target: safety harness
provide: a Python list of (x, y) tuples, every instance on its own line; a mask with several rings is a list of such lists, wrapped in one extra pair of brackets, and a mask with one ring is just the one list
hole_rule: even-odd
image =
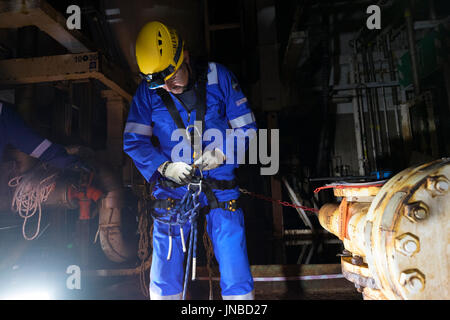
[[(234, 212), (237, 208), (238, 200), (219, 202), (214, 194), (213, 189), (224, 190), (229, 189), (233, 189), (238, 186), (235, 180), (218, 180), (210, 178), (204, 178), (202, 181), (202, 189), (210, 205), (201, 209), (205, 211), (217, 208), (223, 208)], [(204, 61), (195, 64), (194, 73), (194, 79), (197, 78), (197, 87), (193, 87), (197, 97), (196, 101), (197, 105), (195, 109), (196, 111), (196, 123), (201, 122), (203, 129), (206, 110), (206, 94), (208, 63)], [(170, 94), (165, 90), (159, 87), (156, 91), (162, 100), (177, 127), (185, 131), (189, 134), (189, 139), (194, 152), (202, 148), (201, 144), (202, 138), (198, 139), (199, 145), (194, 144), (198, 141), (194, 138), (196, 129), (188, 132)], [(178, 201), (175, 199), (154, 200), (153, 208), (160, 208), (170, 210)], [(166, 179), (160, 179), (159, 182), (161, 186), (169, 188), (177, 188), (183, 186)], [(188, 126), (188, 129), (192, 126)]]

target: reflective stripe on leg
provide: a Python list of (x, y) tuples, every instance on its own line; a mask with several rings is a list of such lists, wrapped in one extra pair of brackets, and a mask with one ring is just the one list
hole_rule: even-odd
[(252, 290), (252, 291), (246, 294), (240, 295), (227, 295), (229, 296), (222, 295), (223, 300), (253, 300), (255, 299), (254, 290)]
[(151, 290), (150, 291), (150, 300), (181, 300), (182, 298), (182, 292), (181, 292), (177, 294), (172, 295), (168, 295), (162, 296), (156, 293)]

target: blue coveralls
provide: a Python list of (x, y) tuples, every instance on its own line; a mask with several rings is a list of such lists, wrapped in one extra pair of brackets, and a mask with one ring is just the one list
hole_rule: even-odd
[[(181, 140), (171, 141), (172, 132), (178, 128), (156, 91), (149, 89), (144, 80), (138, 88), (132, 102), (124, 132), (124, 150), (133, 160), (136, 166), (148, 182), (161, 178), (157, 168), (166, 161), (171, 161), (171, 151)], [(222, 208), (214, 208), (206, 215), (207, 223), (207, 231), (212, 242), (221, 275), (220, 285), (223, 299), (244, 299), (253, 298), (253, 280), (250, 270), (247, 253), (243, 212), (240, 208), (233, 212)], [(240, 129), (245, 133), (249, 129), (256, 129), (255, 118), (235, 77), (227, 68), (217, 63), (209, 63), (206, 91), (206, 111), (203, 131), (213, 128), (221, 131), (225, 138), (227, 129), (235, 130)], [(152, 299), (180, 299), (183, 288), (183, 254), (179, 229), (174, 227), (171, 232), (173, 243), (171, 258), (167, 260), (169, 247), (168, 226), (155, 220), (153, 232), (153, 257), (150, 278), (150, 293)], [(213, 178), (217, 180), (231, 180), (235, 178), (234, 171), (238, 166), (236, 159), (233, 164), (225, 163), (215, 169), (203, 172), (204, 178)], [(186, 187), (172, 188), (165, 188), (156, 182), (153, 194), (156, 199), (181, 199), (186, 191)], [(236, 199), (240, 196), (239, 187), (232, 189), (220, 190), (212, 189), (219, 202)], [(195, 121), (195, 109), (187, 120), (189, 115), (177, 99), (173, 99), (186, 128)], [(161, 144), (156, 148), (150, 141), (150, 136), (156, 136)], [(199, 197), (203, 206), (208, 204), (203, 192)], [(190, 227), (189, 221), (184, 228), (185, 240)], [(202, 141), (203, 148), (212, 142)], [(223, 152), (226, 153), (226, 143), (223, 141)], [(245, 144), (248, 148), (248, 138)]]
[(4, 102), (0, 102), (0, 162), (2, 159), (4, 149), (8, 144), (33, 157), (50, 164), (60, 169), (64, 169), (70, 167), (77, 161), (76, 157), (67, 154), (65, 149), (61, 146), (53, 143), (48, 140), (43, 138), (26, 125), (10, 104)]

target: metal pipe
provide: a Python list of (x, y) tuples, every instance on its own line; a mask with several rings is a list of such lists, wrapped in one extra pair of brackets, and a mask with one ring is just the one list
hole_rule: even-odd
[[(300, 206), (301, 204), (292, 188), (290, 186), (286, 179), (286, 178), (283, 177), (282, 179), (288, 191), (290, 199), (297, 205)], [(299, 215), (301, 219), (307, 227), (309, 227), (313, 232), (314, 228), (311, 222), (303, 209), (299, 208), (295, 208), (299, 214)]]
[[(374, 88), (370, 90), (372, 95), (373, 107), (374, 115), (373, 113), (375, 124), (375, 129), (377, 141), (377, 147), (378, 153), (382, 155), (384, 151), (383, 148), (383, 143), (381, 133), (381, 127), (380, 116), (379, 111), (378, 88)], [(371, 77), (373, 82), (377, 82), (375, 67), (373, 57), (373, 46), (369, 46), (372, 48), (367, 53), (368, 57), (369, 77)]]
[[(109, 260), (116, 262), (123, 262), (127, 260), (137, 253), (137, 249), (133, 245), (132, 241), (127, 241), (124, 237), (121, 229), (122, 211), (124, 200), (124, 190), (119, 179), (112, 170), (103, 165), (96, 165), (99, 169), (94, 182), (99, 184), (100, 189), (107, 194), (101, 201), (99, 213), (99, 232), (101, 248)], [(65, 177), (62, 175), (57, 179), (55, 189), (50, 194), (46, 202), (41, 205), (45, 208), (51, 208), (58, 207), (71, 209), (75, 209), (79, 207), (77, 201), (69, 199), (68, 195), (68, 191), (72, 184), (65, 181)], [(12, 193), (1, 192), (0, 197), (0, 210), (10, 211), (10, 207), (12, 202)], [(25, 154), (15, 153), (16, 156), (23, 161), (29, 156)], [(71, 152), (77, 153), (80, 149), (74, 148)]]
[(406, 27), (408, 38), (408, 45), (410, 53), (412, 70), (413, 75), (414, 89), (416, 96), (419, 96), (421, 92), (420, 80), (419, 75), (419, 68), (418, 64), (416, 47), (415, 40), (414, 21), (412, 16), (411, 7), (411, 0), (410, 2), (405, 10), (405, 15), (404, 13), (406, 23)]
[(102, 249), (105, 254), (111, 261), (118, 262), (123, 262), (129, 259), (133, 256), (137, 254), (137, 250), (133, 246), (131, 242), (126, 241), (122, 233), (122, 212), (124, 200), (124, 190), (117, 176), (110, 170), (103, 166), (99, 171), (98, 178), (101, 183), (102, 187), (107, 193), (105, 198), (103, 198), (101, 204), (99, 212), (99, 236)]
[[(393, 54), (391, 48), (390, 35), (386, 35), (384, 39), (384, 56), (388, 62), (388, 67), (391, 81), (396, 81), (396, 77), (393, 59)], [(401, 136), (399, 120), (399, 114), (398, 110), (399, 106), (398, 91), (397, 87), (391, 87), (392, 102), (393, 104), (395, 119), (396, 130), (398, 139), (401, 139)]]
[[(358, 88), (356, 88), (357, 102), (358, 107), (359, 121), (361, 129), (361, 134), (362, 148), (364, 164), (364, 173), (368, 166), (367, 140), (367, 136), (365, 123), (364, 112), (364, 108), (362, 94), (361, 90)], [(358, 85), (361, 81), (361, 78), (358, 57), (358, 52), (356, 42), (354, 48), (354, 54), (355, 72), (356, 72), (355, 76), (355, 80)]]
[[(378, 168), (377, 163), (377, 148), (375, 138), (374, 125), (373, 116), (372, 112), (373, 112), (372, 100), (371, 93), (369, 88), (365, 88), (365, 94), (368, 114), (370, 134), (371, 143), (371, 147), (374, 162), (374, 166), (375, 172)], [(367, 58), (367, 52), (365, 49), (363, 53), (362, 51), (363, 69), (364, 79), (366, 82), (370, 81), (368, 73)]]
[(437, 19), (436, 9), (435, 5), (435, 1), (433, 0), (429, 0), (430, 14), (430, 16), (431, 20), (436, 21)]
[(386, 144), (387, 148), (387, 152), (389, 156), (391, 155), (390, 140), (390, 135), (388, 122), (387, 115), (387, 109), (386, 96), (384, 87), (382, 88), (383, 104), (383, 109), (385, 128), (387, 142)]
[[(357, 91), (355, 88), (353, 91), (352, 103), (353, 105), (353, 114), (355, 130), (355, 135), (357, 151), (358, 163), (358, 171), (360, 175), (365, 175), (365, 167), (364, 169), (365, 159), (363, 149), (362, 135), (361, 130), (360, 109), (358, 101)], [(350, 69), (351, 67), (350, 74), (351, 82), (356, 84), (355, 77), (355, 65), (357, 62), (355, 61), (357, 57), (354, 57), (350, 64)]]

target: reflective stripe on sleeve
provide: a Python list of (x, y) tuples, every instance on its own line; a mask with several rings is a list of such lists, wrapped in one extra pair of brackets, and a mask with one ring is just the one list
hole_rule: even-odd
[(209, 72), (207, 76), (208, 78), (208, 85), (218, 84), (218, 79), (217, 68), (215, 63), (209, 63), (210, 72)]
[(49, 140), (46, 139), (38, 145), (29, 156), (36, 158), (40, 158), (42, 155), (52, 144)]
[(128, 122), (125, 127), (124, 132), (127, 133), (134, 133), (147, 136), (152, 136), (152, 127), (148, 125), (140, 124), (141, 123)]
[(242, 116), (236, 118), (232, 120), (230, 120), (230, 124), (232, 128), (238, 128), (247, 125), (256, 121), (254, 116), (253, 111)]

